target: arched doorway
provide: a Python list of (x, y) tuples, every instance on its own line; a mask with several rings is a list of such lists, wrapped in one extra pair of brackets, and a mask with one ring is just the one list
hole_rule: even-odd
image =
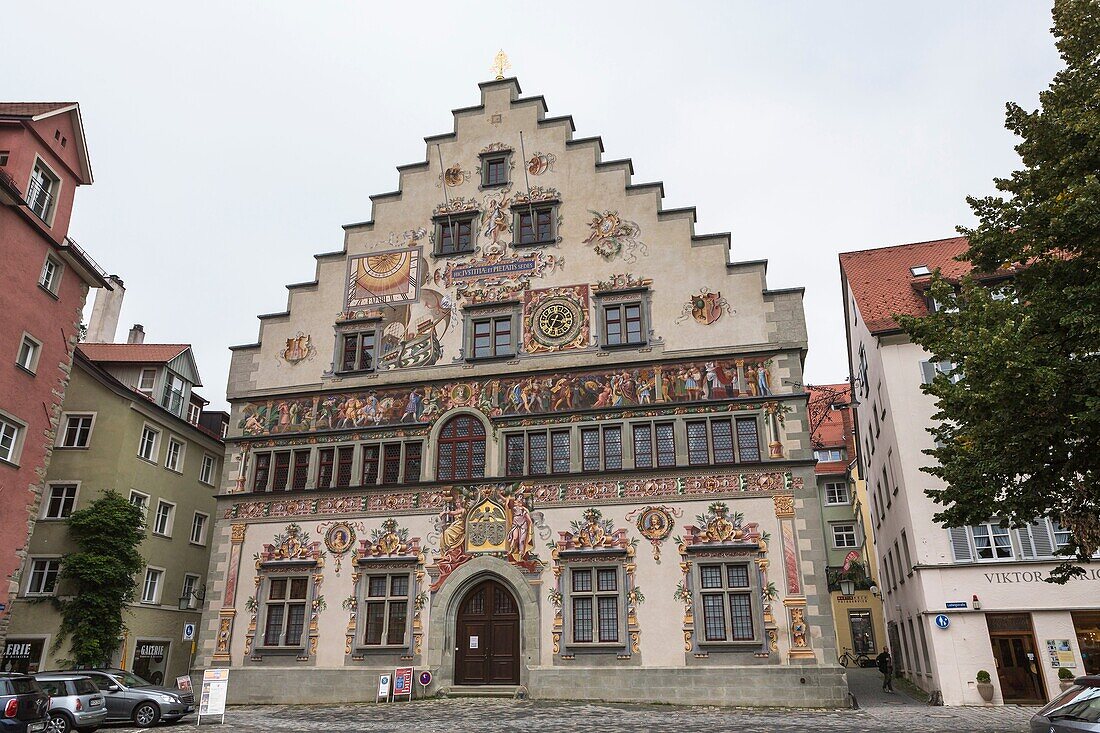
[(519, 608), (514, 596), (499, 581), (488, 579), (477, 584), (467, 592), (460, 605), (456, 621), (455, 685), (519, 684)]

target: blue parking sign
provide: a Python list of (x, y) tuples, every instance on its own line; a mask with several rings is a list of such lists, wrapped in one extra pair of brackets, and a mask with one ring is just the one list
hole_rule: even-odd
[(944, 614), (940, 614), (935, 617), (935, 624), (941, 629), (947, 629), (950, 624), (950, 620), (948, 616)]

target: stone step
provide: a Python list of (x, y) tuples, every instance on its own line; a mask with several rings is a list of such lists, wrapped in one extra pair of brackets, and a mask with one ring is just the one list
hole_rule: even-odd
[(458, 698), (471, 698), (475, 697), (488, 698), (499, 698), (514, 699), (519, 691), (523, 690), (522, 686), (512, 685), (457, 685), (449, 688), (447, 692), (447, 697)]

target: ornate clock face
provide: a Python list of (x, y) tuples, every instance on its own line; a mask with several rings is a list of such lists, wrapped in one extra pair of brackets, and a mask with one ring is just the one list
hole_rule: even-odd
[(569, 332), (575, 321), (574, 313), (564, 303), (552, 303), (542, 310), (539, 315), (538, 327), (543, 334), (551, 338), (558, 338)]
[(576, 338), (580, 331), (583, 321), (583, 316), (579, 304), (568, 298), (558, 297), (549, 299), (538, 306), (533, 315), (533, 337), (540, 343), (546, 346), (559, 346)]

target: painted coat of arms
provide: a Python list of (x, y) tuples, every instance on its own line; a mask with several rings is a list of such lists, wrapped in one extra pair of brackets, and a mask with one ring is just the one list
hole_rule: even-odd
[(684, 307), (680, 316), (676, 319), (678, 323), (686, 320), (689, 315), (702, 325), (709, 325), (715, 323), (724, 313), (733, 313), (727, 300), (721, 296), (721, 292), (711, 292), (703, 286), (698, 294), (692, 296)]
[(282, 358), (287, 362), (291, 364), (296, 364), (302, 361), (312, 359), (316, 353), (316, 349), (312, 343), (310, 335), (299, 331), (295, 336), (287, 339), (285, 348), (281, 353)]

